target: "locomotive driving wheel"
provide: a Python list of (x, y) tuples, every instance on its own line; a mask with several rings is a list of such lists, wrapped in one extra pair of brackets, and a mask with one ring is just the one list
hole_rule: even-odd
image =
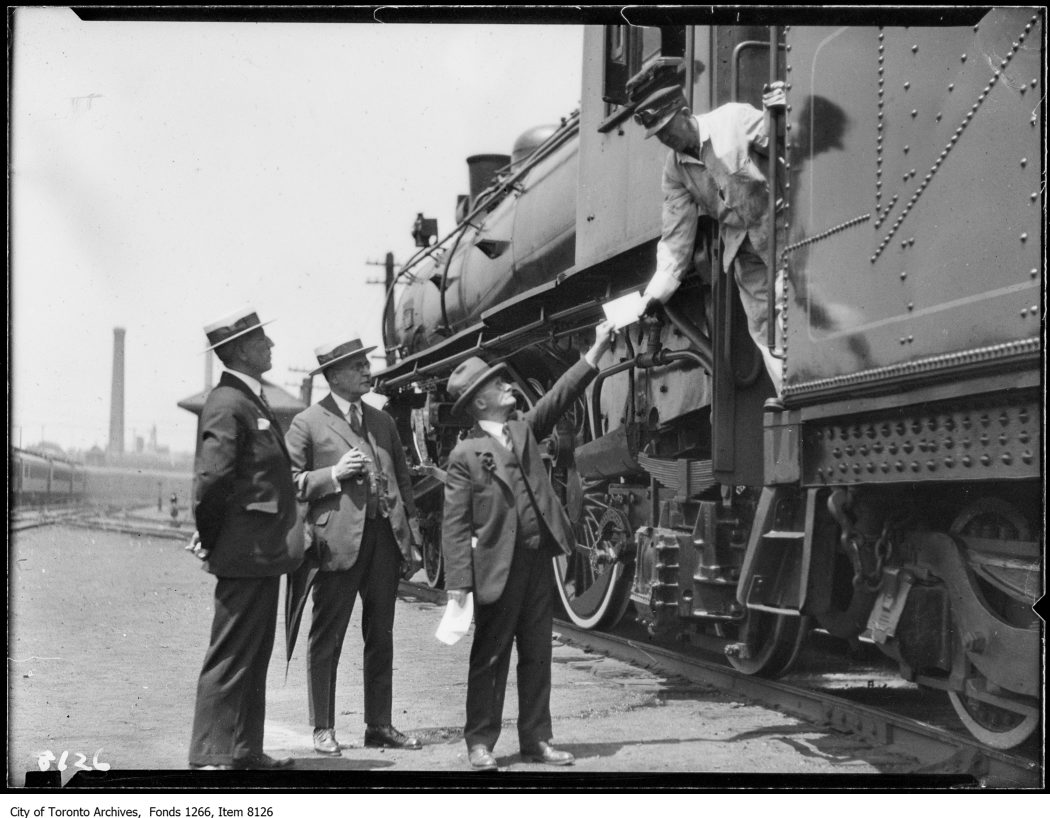
[(1026, 713), (1015, 712), (957, 691), (948, 691), (949, 698), (959, 718), (974, 737), (991, 747), (1004, 750), (1016, 747), (1032, 735), (1038, 726), (1040, 718), (1038, 710), (1032, 709)]
[(606, 503), (604, 482), (584, 490), (582, 514), (578, 527), (578, 539), (572, 554), (554, 559), (556, 586), (565, 613), (576, 626), (586, 629), (612, 626), (622, 617), (630, 601), (629, 591), (633, 553), (632, 533), (629, 522), (624, 514)]
[[(575, 466), (572, 454), (576, 446), (590, 439), (586, 405), (581, 395), (567, 407), (553, 432), (544, 442), (546, 450), (543, 455), (549, 480), (571, 523), (576, 536), (572, 554), (554, 557), (552, 563), (556, 590), (564, 613), (577, 627), (588, 629), (611, 626), (621, 618), (629, 603), (629, 588), (633, 563), (633, 545), (629, 523), (623, 515), (609, 506), (606, 500), (606, 481), (597, 481), (584, 485)], [(528, 382), (539, 396), (545, 391), (540, 380), (529, 377)]]
[[(948, 696), (959, 718), (972, 735), (988, 746), (1004, 750), (1016, 747), (1030, 737), (1040, 724), (1040, 713), (1036, 707), (1022, 707), (1017, 710), (1002, 707), (980, 698), (969, 690), (985, 688), (984, 679), (975, 669), (977, 683), (966, 691), (948, 691)], [(1024, 515), (1008, 502), (996, 497), (985, 497), (969, 506), (955, 518), (949, 530), (956, 534), (994, 539), (1030, 540), (1031, 529)], [(1033, 625), (1035, 620), (1030, 606), (1034, 599), (1017, 599), (1007, 594), (985, 596), (986, 601), (994, 598), (999, 603), (991, 607), (997, 615), (1018, 625)]]
[(739, 642), (726, 647), (726, 656), (735, 669), (745, 674), (773, 678), (785, 673), (796, 660), (808, 630), (808, 617), (781, 615), (755, 611), (749, 611), (748, 617), (738, 634)]
[(438, 509), (427, 513), (421, 522), (420, 531), (422, 538), (421, 548), (424, 568), (427, 583), (430, 588), (442, 587), (443, 579), (443, 559), (441, 549), (441, 532), (442, 516), (440, 506)]

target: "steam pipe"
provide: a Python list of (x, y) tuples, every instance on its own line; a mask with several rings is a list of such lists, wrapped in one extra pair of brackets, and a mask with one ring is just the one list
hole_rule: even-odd
[(604, 380), (611, 376), (627, 370), (644, 369), (666, 365), (679, 360), (689, 360), (702, 367), (706, 366), (700, 354), (690, 350), (669, 351), (664, 348), (655, 353), (642, 353), (605, 369), (599, 372), (593, 381), (592, 404), (592, 414), (595, 429), (601, 416), (600, 407), (601, 386)]
[(664, 303), (663, 308), (665, 314), (670, 321), (695, 348), (698, 354), (703, 360), (702, 366), (709, 375), (713, 374), (713, 361), (714, 355), (710, 341), (694, 323), (690, 321), (678, 310)]

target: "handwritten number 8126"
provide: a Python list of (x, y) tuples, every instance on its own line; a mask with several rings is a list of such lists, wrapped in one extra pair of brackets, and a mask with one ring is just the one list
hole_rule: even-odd
[[(77, 760), (73, 766), (78, 769), (89, 771), (95, 770), (102, 771), (109, 771), (111, 764), (98, 760), (103, 748), (99, 748), (94, 755), (90, 766), (86, 764), (87, 758), (84, 754), (79, 752), (75, 753)], [(49, 749), (39, 753), (37, 761), (40, 771), (45, 772), (50, 769), (51, 763), (56, 760), (56, 756)], [(70, 752), (66, 749), (57, 760), (57, 769), (62, 772), (68, 768), (66, 762)]]

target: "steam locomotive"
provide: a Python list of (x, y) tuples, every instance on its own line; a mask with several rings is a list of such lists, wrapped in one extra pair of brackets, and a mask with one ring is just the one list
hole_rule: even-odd
[(544, 442), (550, 477), (575, 527), (573, 556), (554, 560), (551, 572), (567, 617), (584, 628), (610, 627), (631, 608), (653, 631), (721, 649), (739, 671), (770, 676), (785, 673), (814, 627), (846, 640), (869, 639), (897, 663), (904, 678), (946, 692), (967, 729), (990, 746), (1009, 749), (1031, 737), (1040, 723), (1042, 640), (1034, 605), (1043, 593), (1041, 322), (1044, 186), (1043, 24), (1040, 10), (1007, 8), (950, 26), (589, 26), (585, 29), (581, 107), (558, 126), (524, 135), (510, 157), (476, 157), (456, 228), (439, 240), (429, 219), (416, 220), (417, 255), (400, 270), (397, 307), (390, 293), (384, 340), (400, 359), (375, 377), (409, 447), (424, 524), (427, 580), (441, 583), (440, 526), (443, 462), (464, 430), (443, 388), (450, 370), (471, 354), (508, 363), (527, 406), (581, 355), (606, 300), (642, 287), (653, 272), (660, 229), (662, 148), (632, 123), (626, 84), (658, 61), (673, 68), (696, 112), (737, 100), (759, 107), (764, 84), (784, 80), (788, 101), (771, 150), (769, 178), (780, 200), (775, 266), (786, 278), (778, 301), (785, 328), (783, 409), (765, 410), (774, 391), (747, 327), (733, 279), (722, 268), (716, 225), (702, 225), (705, 251), (668, 304), (623, 333), (594, 383)]

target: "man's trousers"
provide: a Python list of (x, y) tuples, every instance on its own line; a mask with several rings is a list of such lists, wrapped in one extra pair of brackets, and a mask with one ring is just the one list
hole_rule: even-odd
[(392, 633), (400, 566), (399, 550), (388, 519), (377, 517), (366, 522), (357, 561), (348, 571), (318, 572), (312, 593), (312, 617), (308, 646), (308, 695), (310, 720), (315, 729), (335, 727), (336, 709), (336, 681), (341, 650), (356, 598), (360, 594), (362, 605), (361, 623), (364, 646), (364, 712), (366, 725), (379, 726), (391, 724), (393, 643)]
[(262, 753), (265, 716), (265, 695), (267, 672), (275, 636), (280, 577), (216, 578), (215, 605), (210, 642), (199, 677), (189, 758), (191, 765), (230, 765), (233, 761)]
[(551, 551), (547, 548), (531, 549), (516, 547), (505, 587), (500, 599), (491, 604), (475, 606), (475, 630), (470, 657), (465, 738), (468, 747), (481, 744), (492, 750), (500, 734), (506, 686), (512, 647), (516, 643), (518, 655), (517, 675), (519, 748), (530, 749), (541, 741), (549, 741), (552, 737), (550, 710), (552, 645)]

